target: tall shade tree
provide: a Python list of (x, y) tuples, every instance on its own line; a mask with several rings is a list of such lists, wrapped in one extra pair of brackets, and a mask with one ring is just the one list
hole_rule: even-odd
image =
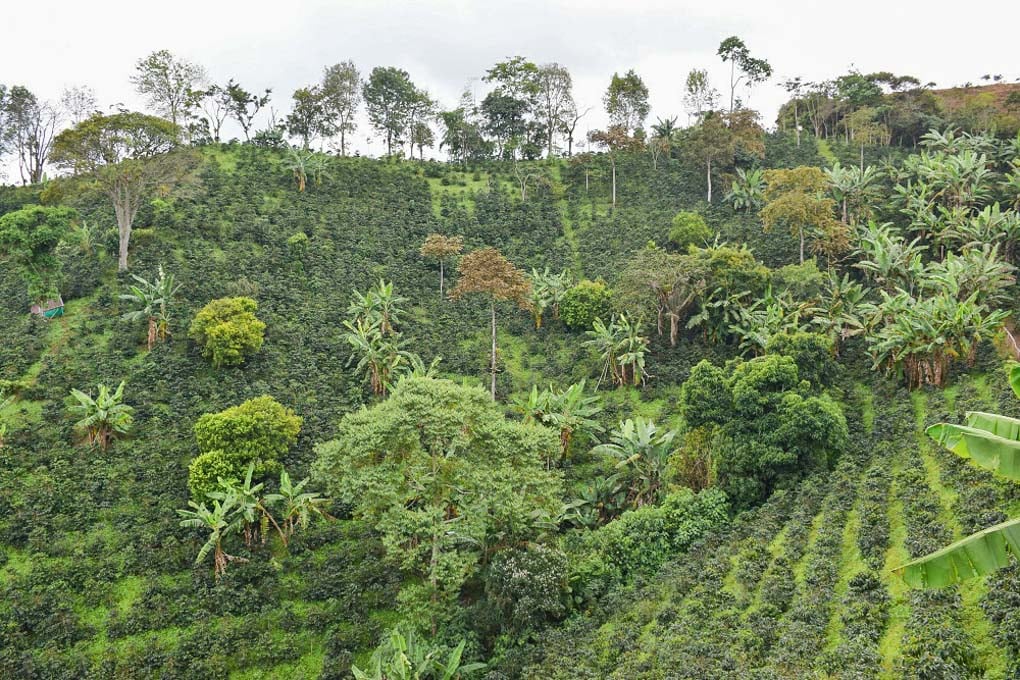
[(246, 90), (231, 78), (223, 89), (224, 100), (228, 111), (228, 115), (238, 123), (244, 133), (246, 141), (250, 140), (251, 132), (254, 126), (254, 121), (259, 112), (267, 106), (271, 97), (271, 89), (267, 89), (260, 95)]
[(8, 258), (20, 269), (23, 277), (28, 281), (30, 297), (35, 301), (42, 301), (57, 296), (61, 267), (61, 263), (56, 254), (57, 245), (72, 233), (72, 226), (77, 216), (76, 212), (70, 207), (30, 205), (0, 216), (0, 256)]
[(458, 266), (459, 279), (451, 295), (455, 300), (469, 294), (481, 294), (489, 298), (491, 315), (491, 395), (494, 400), (496, 395), (497, 354), (496, 309), (496, 301), (511, 301), (523, 307), (527, 304), (526, 300), (530, 284), (525, 273), (517, 268), (496, 249), (488, 247), (467, 254), (461, 260)]
[(519, 150), (523, 156), (530, 158), (537, 156), (532, 136), (536, 126), (532, 124), (536, 113), (540, 118), (542, 113), (538, 111), (540, 91), (539, 77), (540, 69), (536, 64), (521, 56), (516, 56), (496, 64), (488, 70), (482, 80), (495, 86), (482, 101), (480, 108), (485, 120), (485, 129), (495, 139), (498, 155), (502, 157), (516, 156)]
[(67, 114), (72, 125), (76, 125), (99, 111), (95, 90), (88, 86), (74, 86), (63, 89), (60, 102), (63, 111)]
[(159, 114), (167, 118), (180, 129), (184, 127), (198, 102), (197, 93), (203, 92), (207, 78), (204, 68), (185, 59), (177, 57), (167, 50), (159, 50), (138, 61), (131, 81), (138, 93), (146, 98), (148, 105)]
[(730, 105), (729, 110), (732, 115), (736, 107), (736, 98), (735, 93), (738, 86), (743, 82), (748, 88), (752, 85), (764, 82), (772, 76), (772, 67), (766, 60), (752, 57), (749, 50), (743, 40), (735, 36), (731, 36), (721, 42), (717, 52), (718, 56), (731, 65), (730, 86)]
[(710, 83), (707, 71), (703, 69), (692, 69), (686, 78), (683, 99), (683, 103), (690, 119), (700, 121), (707, 112), (715, 110), (718, 105), (719, 93)]
[(594, 144), (606, 149), (611, 167), (611, 188), (612, 204), (615, 208), (617, 201), (617, 156), (619, 152), (636, 149), (641, 146), (641, 141), (628, 134), (627, 129), (622, 125), (613, 125), (605, 130), (594, 130), (589, 133), (589, 140)]
[(340, 134), (340, 155), (346, 155), (347, 147), (346, 143), (347, 135), (354, 132), (357, 126), (356, 115), (360, 105), (362, 96), (362, 86), (360, 74), (353, 61), (349, 60), (325, 67), (321, 85), (321, 103), (325, 116), (330, 123), (334, 134)]
[(420, 94), (405, 70), (393, 67), (376, 67), (372, 71), (362, 90), (370, 123), (385, 137), (387, 146), (387, 155), (392, 155), (394, 144), (399, 142), (406, 129), (411, 108)]
[(418, 145), (420, 158), (423, 160), (423, 150), (425, 146), (431, 146), (434, 142), (434, 135), (429, 123), (436, 115), (436, 102), (423, 90), (416, 89), (414, 95), (408, 104), (406, 122), (403, 135), (408, 143), (409, 149), (408, 157), (414, 159), (414, 147)]
[(642, 128), (650, 110), (648, 87), (632, 68), (624, 76), (614, 73), (603, 99), (605, 109), (613, 125), (622, 127), (626, 133), (631, 135)]
[(799, 260), (802, 265), (805, 258), (805, 242), (808, 235), (813, 237), (816, 250), (825, 253), (830, 260), (849, 248), (849, 239), (846, 227), (834, 217), (836, 202), (824, 194), (829, 185), (826, 175), (821, 168), (802, 166), (786, 170), (769, 170), (764, 174), (767, 185), (765, 194), (766, 204), (760, 213), (766, 233), (777, 226), (786, 226), (799, 241)]
[(128, 267), (128, 250), (134, 218), (142, 204), (157, 188), (166, 189), (181, 177), (190, 165), (191, 156), (181, 151), (170, 154), (176, 143), (178, 127), (168, 120), (133, 112), (125, 112), (109, 115), (94, 115), (73, 128), (64, 131), (55, 139), (52, 157), (55, 163), (80, 175), (88, 175), (112, 201), (119, 229), (119, 246), (118, 269), (124, 272)]
[(546, 133), (547, 156), (552, 158), (554, 151), (554, 139), (556, 132), (563, 129), (576, 109), (572, 94), (572, 79), (568, 68), (557, 63), (549, 63), (539, 67), (536, 80), (538, 88), (537, 109)]
[(3, 110), (0, 114), (0, 136), (5, 138), (6, 144), (16, 155), (22, 184), (38, 183), (42, 181), (44, 168), (52, 147), (61, 116), (60, 111), (49, 103), (40, 101), (34, 93), (21, 86), (13, 86), (0, 100)]
[(764, 132), (758, 123), (758, 114), (750, 109), (742, 109), (730, 114), (707, 111), (699, 124), (688, 131), (684, 147), (704, 164), (706, 173), (707, 201), (711, 204), (713, 193), (712, 171), (731, 165), (738, 150), (747, 155), (764, 157)]
[(541, 524), (561, 509), (562, 482), (558, 471), (547, 471), (543, 462), (558, 455), (560, 447), (556, 432), (543, 426), (510, 421), (480, 388), (457, 385), (451, 381), (416, 377), (400, 381), (387, 401), (348, 414), (341, 420), (336, 440), (319, 445), (312, 475), (330, 494), (352, 505), (354, 514), (380, 533), (388, 558), (414, 576), (406, 581), (398, 599), (407, 613), (433, 629), (448, 618), (464, 583), (498, 549), (533, 539)]
[[(912, 588), (941, 588), (973, 578), (988, 575), (1013, 563), (1020, 557), (1020, 518), (1014, 518), (975, 533), (940, 550), (907, 563), (894, 569)], [(970, 411), (965, 425), (941, 423), (930, 426), (926, 433), (938, 443), (975, 466), (1014, 482), (1020, 482), (1020, 420), (996, 414)], [(1009, 381), (1015, 394), (1020, 397), (1020, 365), (1010, 368)]]
[(303, 149), (308, 150), (312, 140), (319, 137), (329, 136), (331, 129), (325, 116), (320, 87), (314, 86), (298, 88), (293, 95), (293, 106), (285, 121), (287, 132), (291, 135), (301, 139)]
[(439, 294), (442, 301), (444, 294), (444, 261), (458, 255), (463, 251), (463, 238), (459, 236), (447, 236), (436, 233), (428, 235), (419, 252), (423, 257), (438, 260), (440, 272)]

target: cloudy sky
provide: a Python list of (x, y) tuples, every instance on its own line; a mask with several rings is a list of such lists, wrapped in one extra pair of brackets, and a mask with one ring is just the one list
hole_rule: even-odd
[[(275, 108), (282, 118), (294, 88), (317, 81), (324, 65), (352, 58), (365, 74), (375, 65), (400, 66), (449, 108), (467, 85), (483, 94), (485, 86), (477, 80), (492, 63), (517, 53), (537, 62), (559, 61), (572, 71), (578, 103), (596, 108), (581, 126), (593, 128), (603, 124), (600, 100), (612, 72), (635, 68), (651, 89), (652, 119), (682, 114), (681, 89), (688, 70), (707, 67), (718, 90), (726, 91), (728, 71), (714, 54), (721, 39), (733, 34), (743, 38), (754, 55), (770, 60), (778, 77), (751, 93), (750, 105), (762, 111), (765, 124), (771, 124), (784, 94), (776, 83), (795, 74), (809, 80), (833, 77), (853, 66), (863, 71), (890, 70), (947, 86), (980, 79), (984, 73), (1001, 74), (1010, 81), (1020, 78), (1020, 59), (1016, 57), (1015, 29), (1020, 21), (1020, 3), (1003, 0), (974, 0), (964, 4), (914, 0), (837, 2), (734, 0), (723, 1), (597, 0), (400, 0), (182, 0), (161, 3), (118, 0), (41, 0), (7, 4), (0, 30), (0, 83), (25, 85), (44, 98), (56, 99), (65, 86), (86, 84), (94, 88), (102, 105), (141, 106), (129, 83), (135, 60), (155, 50), (166, 49), (205, 66), (212, 80), (223, 82), (232, 76), (250, 90), (273, 87)], [(354, 136), (361, 153), (379, 154), (383, 148), (364, 122)]]

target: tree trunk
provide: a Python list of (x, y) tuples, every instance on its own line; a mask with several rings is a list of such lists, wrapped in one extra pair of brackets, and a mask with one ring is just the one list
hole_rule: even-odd
[(805, 238), (804, 231), (802, 228), (799, 232), (800, 241), (799, 254), (799, 260), (801, 265), (805, 264), (804, 263), (804, 254)]
[(797, 100), (794, 98), (795, 125), (796, 139), (796, 146), (799, 148), (801, 144), (801, 132), (799, 122), (799, 116)]
[(440, 257), (440, 285), (439, 289), (440, 295), (440, 299), (442, 302), (444, 295), (444, 264), (442, 259)]
[(612, 205), (615, 209), (616, 205), (616, 170), (615, 159), (613, 159), (611, 163), (612, 169)]
[(118, 271), (126, 271), (128, 268), (128, 250), (132, 226), (128, 208), (125, 206), (115, 206), (115, 212), (118, 224), (119, 234), (119, 246)]
[(706, 173), (707, 181), (707, 202), (710, 204), (712, 201), (712, 189), (711, 166), (711, 157), (707, 161), (707, 169)]
[(495, 299), (493, 299), (491, 305), (491, 395), (492, 399), (496, 400), (496, 374), (497, 352), (496, 320)]
[(343, 126), (341, 126), (341, 132), (340, 130), (341, 138), (341, 156), (346, 156), (345, 133)]

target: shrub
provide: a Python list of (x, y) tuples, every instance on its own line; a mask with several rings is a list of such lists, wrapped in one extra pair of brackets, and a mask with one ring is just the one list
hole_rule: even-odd
[(194, 494), (201, 495), (215, 487), (217, 476), (240, 479), (249, 463), (255, 463), (256, 473), (263, 474), (276, 469), (276, 461), (295, 443), (302, 424), (302, 418), (269, 396), (264, 395), (217, 413), (206, 414), (200, 417), (194, 429), (199, 449), (203, 453), (189, 465), (189, 486)]
[(703, 246), (712, 238), (713, 233), (706, 223), (703, 217), (698, 213), (690, 211), (680, 211), (673, 219), (669, 237), (670, 242), (679, 249), (685, 251), (689, 245)]
[(589, 330), (596, 318), (604, 320), (610, 319), (611, 310), (612, 292), (604, 282), (600, 280), (593, 281), (583, 280), (568, 290), (565, 294), (559, 306), (560, 317), (568, 327), (577, 330)]
[(486, 593), (488, 600), (500, 610), (504, 629), (516, 630), (537, 629), (549, 622), (561, 619), (567, 612), (569, 588), (568, 571), (568, 558), (561, 550), (541, 544), (533, 544), (524, 549), (507, 550), (497, 554), (492, 563), (486, 582)]
[(831, 340), (823, 335), (807, 332), (782, 332), (772, 336), (767, 342), (765, 348), (767, 354), (776, 354), (791, 357), (797, 366), (799, 378), (807, 380), (815, 387), (826, 387), (831, 385), (835, 377), (836, 365), (833, 355), (833, 345)]
[(293, 259), (301, 259), (307, 252), (309, 243), (309, 239), (306, 233), (299, 231), (288, 238), (286, 242), (289, 255)]
[(712, 487), (697, 494), (686, 488), (667, 496), (661, 506), (646, 506), (624, 513), (616, 520), (584, 536), (582, 555), (574, 561), (572, 580), (578, 584), (583, 598), (596, 599), (614, 585), (637, 573), (651, 573), (669, 559), (684, 551), (695, 541), (711, 531), (724, 526), (728, 519), (728, 506), (726, 494)]
[(249, 297), (234, 297), (213, 300), (198, 312), (189, 329), (189, 336), (202, 347), (204, 356), (210, 359), (215, 367), (238, 365), (261, 348), (264, 337), (265, 324), (254, 315), (258, 303)]
[(213, 450), (201, 454), (192, 460), (188, 469), (188, 485), (193, 498), (204, 498), (208, 493), (219, 489), (218, 478), (228, 479), (236, 476), (235, 465), (222, 450)]

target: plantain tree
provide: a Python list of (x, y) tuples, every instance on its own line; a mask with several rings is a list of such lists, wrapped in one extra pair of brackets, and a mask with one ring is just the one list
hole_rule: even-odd
[(161, 264), (158, 269), (158, 278), (151, 282), (137, 275), (131, 275), (137, 285), (130, 285), (130, 293), (119, 295), (120, 299), (133, 304), (137, 308), (122, 315), (122, 319), (129, 321), (148, 320), (147, 348), (151, 350), (158, 341), (166, 341), (170, 334), (169, 326), (170, 322), (169, 308), (175, 295), (183, 285), (177, 284), (173, 274), (166, 274)]
[(84, 433), (85, 441), (91, 446), (97, 446), (104, 451), (108, 448), (113, 439), (126, 435), (130, 430), (133, 422), (133, 408), (123, 402), (124, 382), (122, 381), (115, 391), (102, 384), (98, 385), (98, 394), (95, 398), (77, 389), (72, 389), (71, 394), (76, 401), (68, 410), (81, 416), (74, 426)]
[[(905, 564), (894, 570), (913, 588), (940, 588), (971, 578), (987, 575), (1010, 564), (1012, 558), (1020, 558), (1020, 518), (1015, 518), (985, 529), (940, 550)], [(1020, 420), (1000, 415), (980, 412), (968, 412), (966, 426), (943, 423), (932, 425), (926, 433), (941, 445), (977, 466), (1014, 482), (1020, 481)], [(1020, 398), (1020, 365), (1013, 365), (1009, 372), (1009, 382), (1015, 394)]]

